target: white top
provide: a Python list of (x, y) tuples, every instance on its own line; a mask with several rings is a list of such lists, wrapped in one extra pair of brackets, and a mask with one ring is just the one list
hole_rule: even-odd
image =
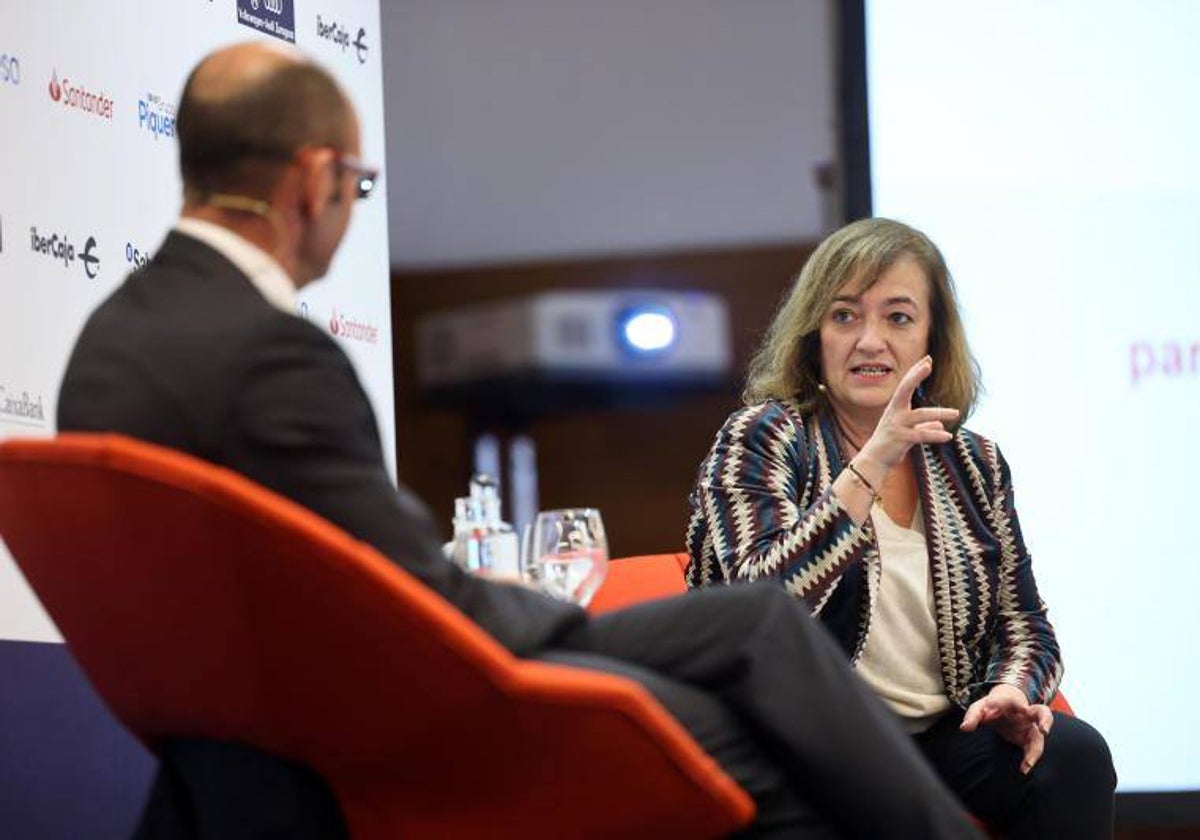
[(282, 311), (295, 316), (297, 304), (297, 292), (294, 284), (288, 275), (275, 259), (254, 244), (225, 227), (206, 221), (193, 218), (180, 218), (174, 227), (174, 231), (198, 240), (208, 245), (232, 262), (251, 282), (267, 301)]
[(902, 723), (911, 733), (925, 730), (952, 705), (945, 693), (938, 648), (931, 573), (919, 502), (911, 528), (896, 525), (879, 504), (871, 509), (871, 518), (877, 537), (881, 567), (880, 587), (870, 622), (870, 630), (857, 666), (858, 675), (902, 718)]

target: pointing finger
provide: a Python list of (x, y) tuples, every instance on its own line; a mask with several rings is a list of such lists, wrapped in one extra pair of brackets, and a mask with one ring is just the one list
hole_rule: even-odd
[(905, 374), (901, 380), (891, 400), (893, 406), (911, 407), (914, 393), (919, 384), (930, 375), (932, 368), (932, 360), (930, 356), (926, 355), (912, 366)]

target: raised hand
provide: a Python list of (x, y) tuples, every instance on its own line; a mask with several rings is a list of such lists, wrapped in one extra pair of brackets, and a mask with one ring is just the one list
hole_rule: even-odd
[(869, 439), (863, 446), (859, 457), (873, 462), (885, 473), (898, 463), (914, 444), (949, 442), (953, 436), (944, 426), (959, 417), (958, 409), (942, 407), (912, 407), (913, 396), (918, 386), (932, 373), (932, 358), (927, 355), (915, 363), (904, 375)]

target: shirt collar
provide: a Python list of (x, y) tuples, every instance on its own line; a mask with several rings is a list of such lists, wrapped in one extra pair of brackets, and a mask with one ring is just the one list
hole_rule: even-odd
[(237, 267), (268, 302), (280, 310), (295, 315), (297, 310), (297, 293), (295, 285), (279, 263), (267, 253), (246, 239), (229, 229), (214, 223), (194, 218), (181, 218), (176, 222), (174, 230), (205, 243), (225, 257)]

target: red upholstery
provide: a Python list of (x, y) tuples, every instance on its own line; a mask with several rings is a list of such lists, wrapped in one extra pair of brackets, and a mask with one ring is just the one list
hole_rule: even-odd
[(589, 605), (589, 610), (597, 614), (631, 605), (642, 601), (679, 594), (688, 591), (682, 571), (689, 559), (686, 553), (636, 556), (611, 561), (604, 581)]
[(642, 688), (620, 677), (516, 659), (448, 604), (373, 550), (315, 515), (225, 469), (164, 449), (110, 435), (63, 435), (52, 441), (7, 441), (0, 445), (0, 533), (92, 681), (118, 717), (151, 747), (163, 735), (188, 735), (240, 741), (308, 764), (323, 776), (338, 797), (354, 837), (441, 836), (719, 836), (750, 822), (754, 803)]
[(1052, 699), (1049, 705), (1052, 710), (1069, 715), (1074, 716), (1073, 708), (1072, 708), (1063, 694), (1059, 691)]

